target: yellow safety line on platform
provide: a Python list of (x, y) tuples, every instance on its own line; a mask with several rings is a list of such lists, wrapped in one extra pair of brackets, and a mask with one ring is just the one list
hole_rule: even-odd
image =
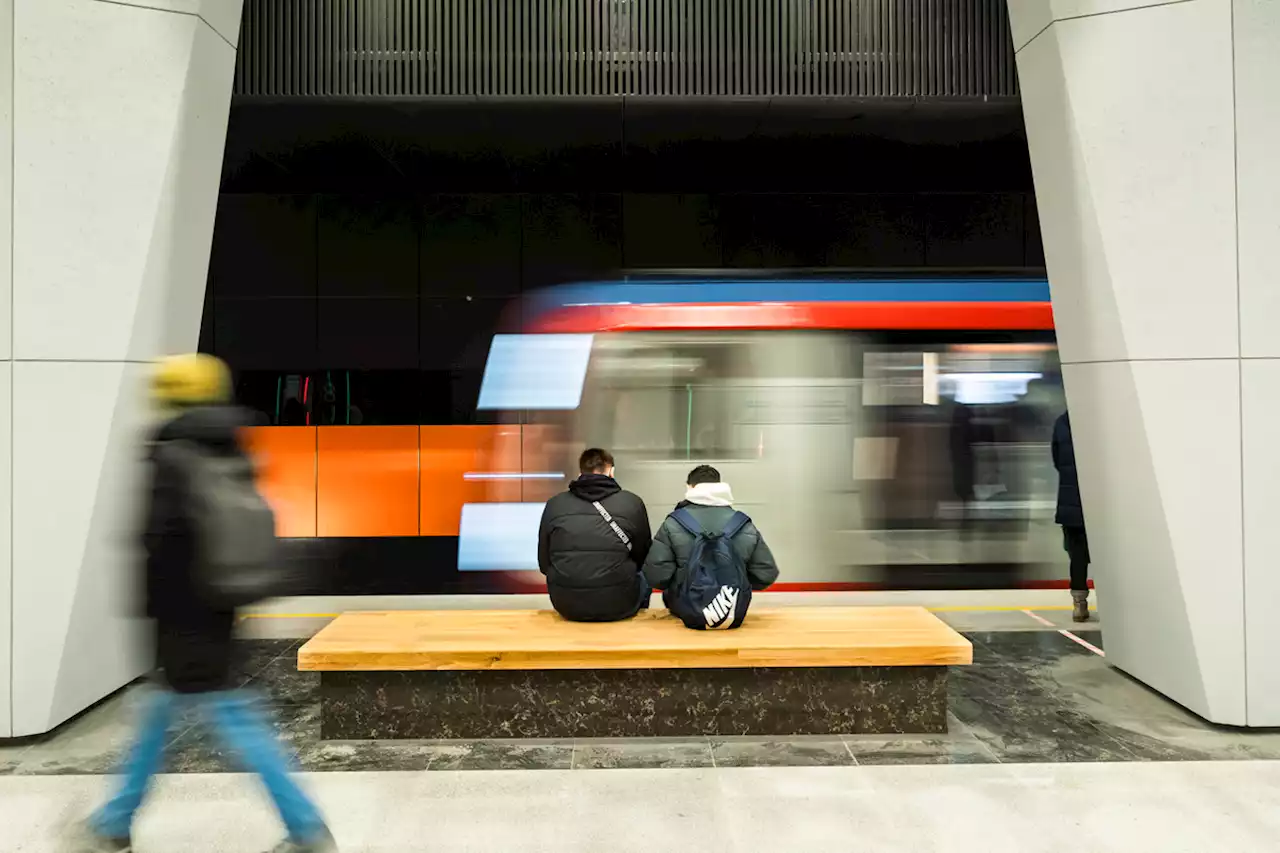
[[(947, 606), (925, 607), (931, 612), (1021, 612), (1029, 610), (1038, 611), (1065, 611), (1073, 609), (1070, 605), (1050, 605), (1034, 607), (1012, 606)], [(241, 619), (294, 619), (317, 618), (336, 618), (340, 613), (247, 613), (239, 615)], [(898, 605), (883, 605), (887, 606), (900, 606)]]

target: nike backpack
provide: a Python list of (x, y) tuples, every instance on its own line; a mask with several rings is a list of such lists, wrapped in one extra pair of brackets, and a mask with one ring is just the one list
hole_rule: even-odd
[(195, 539), (195, 563), (193, 577), (198, 594), (210, 605), (229, 608), (241, 607), (281, 594), (283, 573), (273, 511), (257, 489), (251, 461), (239, 454), (220, 455), (207, 452), (195, 444), (183, 441), (163, 442), (161, 450), (183, 473), (188, 492)]
[(683, 581), (677, 584), (671, 604), (671, 611), (680, 618), (686, 627), (697, 630), (737, 628), (742, 624), (750, 604), (752, 591), (744, 562), (733, 546), (732, 540), (751, 519), (745, 514), (736, 511), (720, 533), (705, 531), (685, 508), (680, 508), (669, 516), (694, 537), (694, 541)]

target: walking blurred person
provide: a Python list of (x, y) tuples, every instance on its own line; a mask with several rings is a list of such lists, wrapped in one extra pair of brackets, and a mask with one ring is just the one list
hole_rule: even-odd
[(158, 689), (146, 697), (138, 736), (122, 768), (123, 778), (115, 795), (83, 824), (74, 829), (66, 847), (79, 853), (132, 851), (131, 826), (153, 776), (161, 769), (168, 728), (181, 709), (193, 708), (249, 770), (260, 776), (289, 833), (273, 853), (315, 853), (337, 849), (317, 809), (290, 777), (287, 759), (251, 696), (231, 688), (234, 610), (268, 595), (279, 560), (272, 513), (256, 490), (251, 463), (236, 435), (247, 418), (230, 403), (231, 377), (225, 364), (207, 354), (166, 357), (155, 366), (151, 392), (166, 418), (149, 443), (150, 493), (145, 498), (145, 527), (142, 534), (147, 615), (153, 620), (158, 660)]
[(1051, 447), (1053, 462), (1059, 476), (1059, 482), (1055, 522), (1062, 526), (1065, 550), (1069, 556), (1070, 586), (1073, 603), (1073, 622), (1086, 622), (1090, 619), (1088, 575), (1090, 556), (1078, 479), (1072, 436), (1068, 413), (1064, 412), (1054, 423)]

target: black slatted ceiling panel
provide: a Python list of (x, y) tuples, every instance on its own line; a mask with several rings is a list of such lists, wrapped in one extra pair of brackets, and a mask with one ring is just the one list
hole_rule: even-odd
[(628, 95), (658, 97), (720, 96), (919, 97), (956, 98), (1011, 97), (1019, 94), (1005, 0), (246, 0), (236, 75), (236, 94), (268, 96), (412, 96), (591, 97)]

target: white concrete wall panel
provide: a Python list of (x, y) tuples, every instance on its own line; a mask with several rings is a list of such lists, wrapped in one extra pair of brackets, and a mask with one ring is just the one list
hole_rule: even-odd
[(12, 241), (12, 186), (13, 134), (12, 117), (13, 95), (13, 63), (4, 59), (12, 56), (14, 0), (0, 0), (0, 361), (11, 358)]
[(138, 619), (136, 588), (137, 500), (139, 485), (145, 366), (113, 362), (15, 362), (13, 378), (13, 441), (16, 448), (12, 471), (15, 494), (21, 497), (13, 506), (13, 724), (15, 736), (44, 732), (145, 671), (149, 663), (134, 640), (145, 623)]
[(136, 333), (148, 338), (155, 331), (135, 322), (158, 216), (165, 208), (164, 189), (175, 150), (183, 94), (197, 30), (203, 26), (198, 18), (87, 0), (16, 0), (17, 36), (15, 99), (16, 126), (14, 192), (14, 311), (21, 321), (15, 325), (14, 354), (21, 359), (122, 360), (145, 357), (134, 343)]
[(11, 565), (12, 549), (11, 526), (12, 501), (10, 412), (11, 408), (11, 362), (0, 361), (0, 738), (13, 736), (11, 712), (11, 663), (12, 659), (11, 638)]
[(161, 10), (200, 17), (219, 35), (233, 46), (237, 44), (242, 15), (242, 0), (99, 0), (103, 2), (133, 6), (146, 9)]
[(1055, 21), (1127, 11), (1186, 1), (1182, 0), (1011, 0), (1011, 6), (1016, 2), (1017, 8), (1011, 10), (1011, 28), (1015, 49), (1019, 50), (1042, 32)]
[(1217, 723), (1280, 726), (1280, 670), (1272, 662), (1279, 637), (1280, 573), (1273, 571), (1280, 533), (1272, 517), (1280, 498), (1280, 455), (1272, 438), (1280, 413), (1280, 292), (1273, 254), (1280, 241), (1280, 101), (1274, 94), (1280, 75), (1280, 4), (1269, 0), (1190, 0), (1162, 4), (1045, 0), (1009, 4), (1019, 51), (1019, 68), (1045, 246), (1098, 584), (1107, 607), (1107, 659)]
[(1138, 10), (1073, 18), (1055, 23), (1018, 53), (1028, 132), (1061, 350), (1065, 361), (1236, 357), (1238, 350), (1235, 236), (1234, 150), (1229, 0), (1201, 0)]
[(1280, 3), (1275, 0), (1234, 0), (1233, 14), (1238, 175), (1241, 354), (1245, 357), (1280, 357), (1280, 272), (1275, 251), (1280, 244), (1280, 163), (1276, 160), (1280, 147)]
[(1241, 485), (1238, 363), (1231, 360), (1066, 364), (1064, 372), (1097, 587), (1107, 608), (1106, 647), (1109, 661), (1202, 715), (1221, 723), (1245, 724), (1244, 631), (1242, 620)]
[(14, 174), (12, 433), (2, 445), (13, 450), (14, 531), (5, 616), (11, 618), (12, 647), (6, 659), (13, 736), (45, 732), (136, 676), (150, 665), (137, 593), (139, 461), (146, 407), (143, 379), (145, 363), (160, 353), (192, 350), (197, 345), (235, 60), (234, 46), (216, 27), (238, 30), (239, 0), (203, 0), (197, 4), (102, 2), (98, 0), (0, 0), (15, 3)]
[(235, 51), (208, 26), (199, 26), (194, 33), (190, 57), (160, 191), (150, 227), (150, 239), (135, 311), (133, 336), (129, 343), (128, 357), (145, 360), (159, 354), (192, 350), (198, 341), (229, 113), (226, 106), (209, 108), (213, 105), (228, 104), (228, 86), (234, 75)]
[(1280, 726), (1280, 667), (1275, 650), (1280, 646), (1280, 620), (1276, 617), (1280, 602), (1280, 571), (1276, 567), (1280, 551), (1280, 526), (1276, 517), (1280, 501), (1280, 444), (1277, 440), (1277, 430), (1280, 423), (1280, 359), (1248, 359), (1242, 361), (1242, 435), (1244, 455), (1244, 556), (1246, 569), (1244, 591), (1248, 650), (1247, 665), (1249, 726)]

